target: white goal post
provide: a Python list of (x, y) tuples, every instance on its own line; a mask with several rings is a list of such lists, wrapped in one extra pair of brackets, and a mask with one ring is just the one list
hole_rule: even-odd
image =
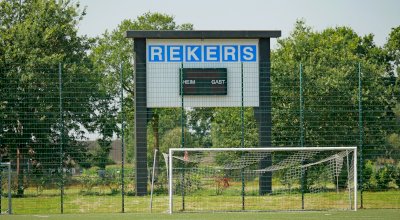
[[(167, 168), (168, 172), (169, 198), (169, 213), (174, 213), (174, 205), (181, 204), (177, 201), (174, 202), (174, 191), (181, 191), (180, 199), (183, 206), (180, 211), (212, 211), (266, 211), (275, 209), (263, 209), (272, 204), (282, 208), (277, 210), (323, 210), (336, 209), (357, 210), (357, 147), (275, 147), (261, 148), (169, 148)], [(265, 195), (259, 195), (253, 191), (259, 189), (255, 186), (261, 173), (270, 173), (270, 185), (275, 190)], [(230, 155), (231, 159), (217, 165), (215, 158), (221, 158), (221, 154)], [(259, 167), (260, 161), (269, 157), (270, 163), (265, 167)], [(226, 203), (225, 207), (219, 209), (215, 206)], [(211, 196), (208, 192), (215, 189), (216, 194)], [(194, 185), (198, 185), (197, 189), (186, 189)], [(298, 208), (293, 208), (288, 204), (296, 204)], [(222, 179), (215, 180), (216, 176)], [(306, 191), (304, 184), (308, 187)]]

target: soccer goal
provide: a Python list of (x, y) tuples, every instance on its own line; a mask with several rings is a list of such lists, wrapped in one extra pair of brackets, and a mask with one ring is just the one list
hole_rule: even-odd
[(169, 212), (221, 212), (244, 211), (274, 211), (309, 210), (357, 210), (357, 147), (309, 147), (305, 148), (293, 147), (277, 147), (275, 148), (170, 148), (168, 156), (169, 204)]
[(12, 210), (11, 191), (11, 163), (7, 162), (9, 163), (0, 163), (0, 215), (3, 214), (12, 214)]

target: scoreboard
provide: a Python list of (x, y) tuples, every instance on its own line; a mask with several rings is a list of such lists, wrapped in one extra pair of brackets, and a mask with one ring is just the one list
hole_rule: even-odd
[(200, 38), (190, 39), (162, 39), (146, 39), (146, 45), (144, 49), (146, 54), (146, 104), (148, 108), (181, 107), (183, 102), (185, 107), (237, 107), (242, 105), (242, 96), (243, 98), (243, 105), (247, 107), (259, 107), (259, 39), (204, 39)]
[[(180, 79), (180, 86), (179, 93), (181, 96), (183, 91), (183, 95), (227, 95), (227, 68), (184, 68), (180, 70), (182, 71)], [(181, 88), (183, 84), (183, 89)]]

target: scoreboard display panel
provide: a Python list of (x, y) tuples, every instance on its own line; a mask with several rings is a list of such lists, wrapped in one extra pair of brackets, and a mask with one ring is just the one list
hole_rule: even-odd
[(148, 108), (177, 107), (181, 107), (183, 102), (185, 107), (237, 107), (242, 105), (242, 98), (243, 96), (243, 106), (248, 107), (258, 107), (260, 103), (259, 94), (259, 39), (246, 38), (244, 39), (171, 39), (146, 39), (146, 48), (144, 48), (146, 53), (146, 104)]
[[(205, 95), (209, 96), (218, 95), (227, 95), (227, 68), (184, 68), (179, 70), (183, 72), (180, 73), (180, 82), (179, 93), (181, 96), (183, 91), (183, 95)], [(183, 89), (181, 88), (183, 84)]]

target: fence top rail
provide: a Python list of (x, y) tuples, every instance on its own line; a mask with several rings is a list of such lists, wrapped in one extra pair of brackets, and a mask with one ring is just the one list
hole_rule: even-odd
[(263, 152), (284, 151), (319, 151), (340, 150), (355, 150), (358, 148), (354, 146), (348, 146), (346, 147), (272, 147), (242, 148), (237, 147), (233, 148), (170, 148), (169, 150), (170, 154), (172, 152), (195, 151), (259, 151)]

